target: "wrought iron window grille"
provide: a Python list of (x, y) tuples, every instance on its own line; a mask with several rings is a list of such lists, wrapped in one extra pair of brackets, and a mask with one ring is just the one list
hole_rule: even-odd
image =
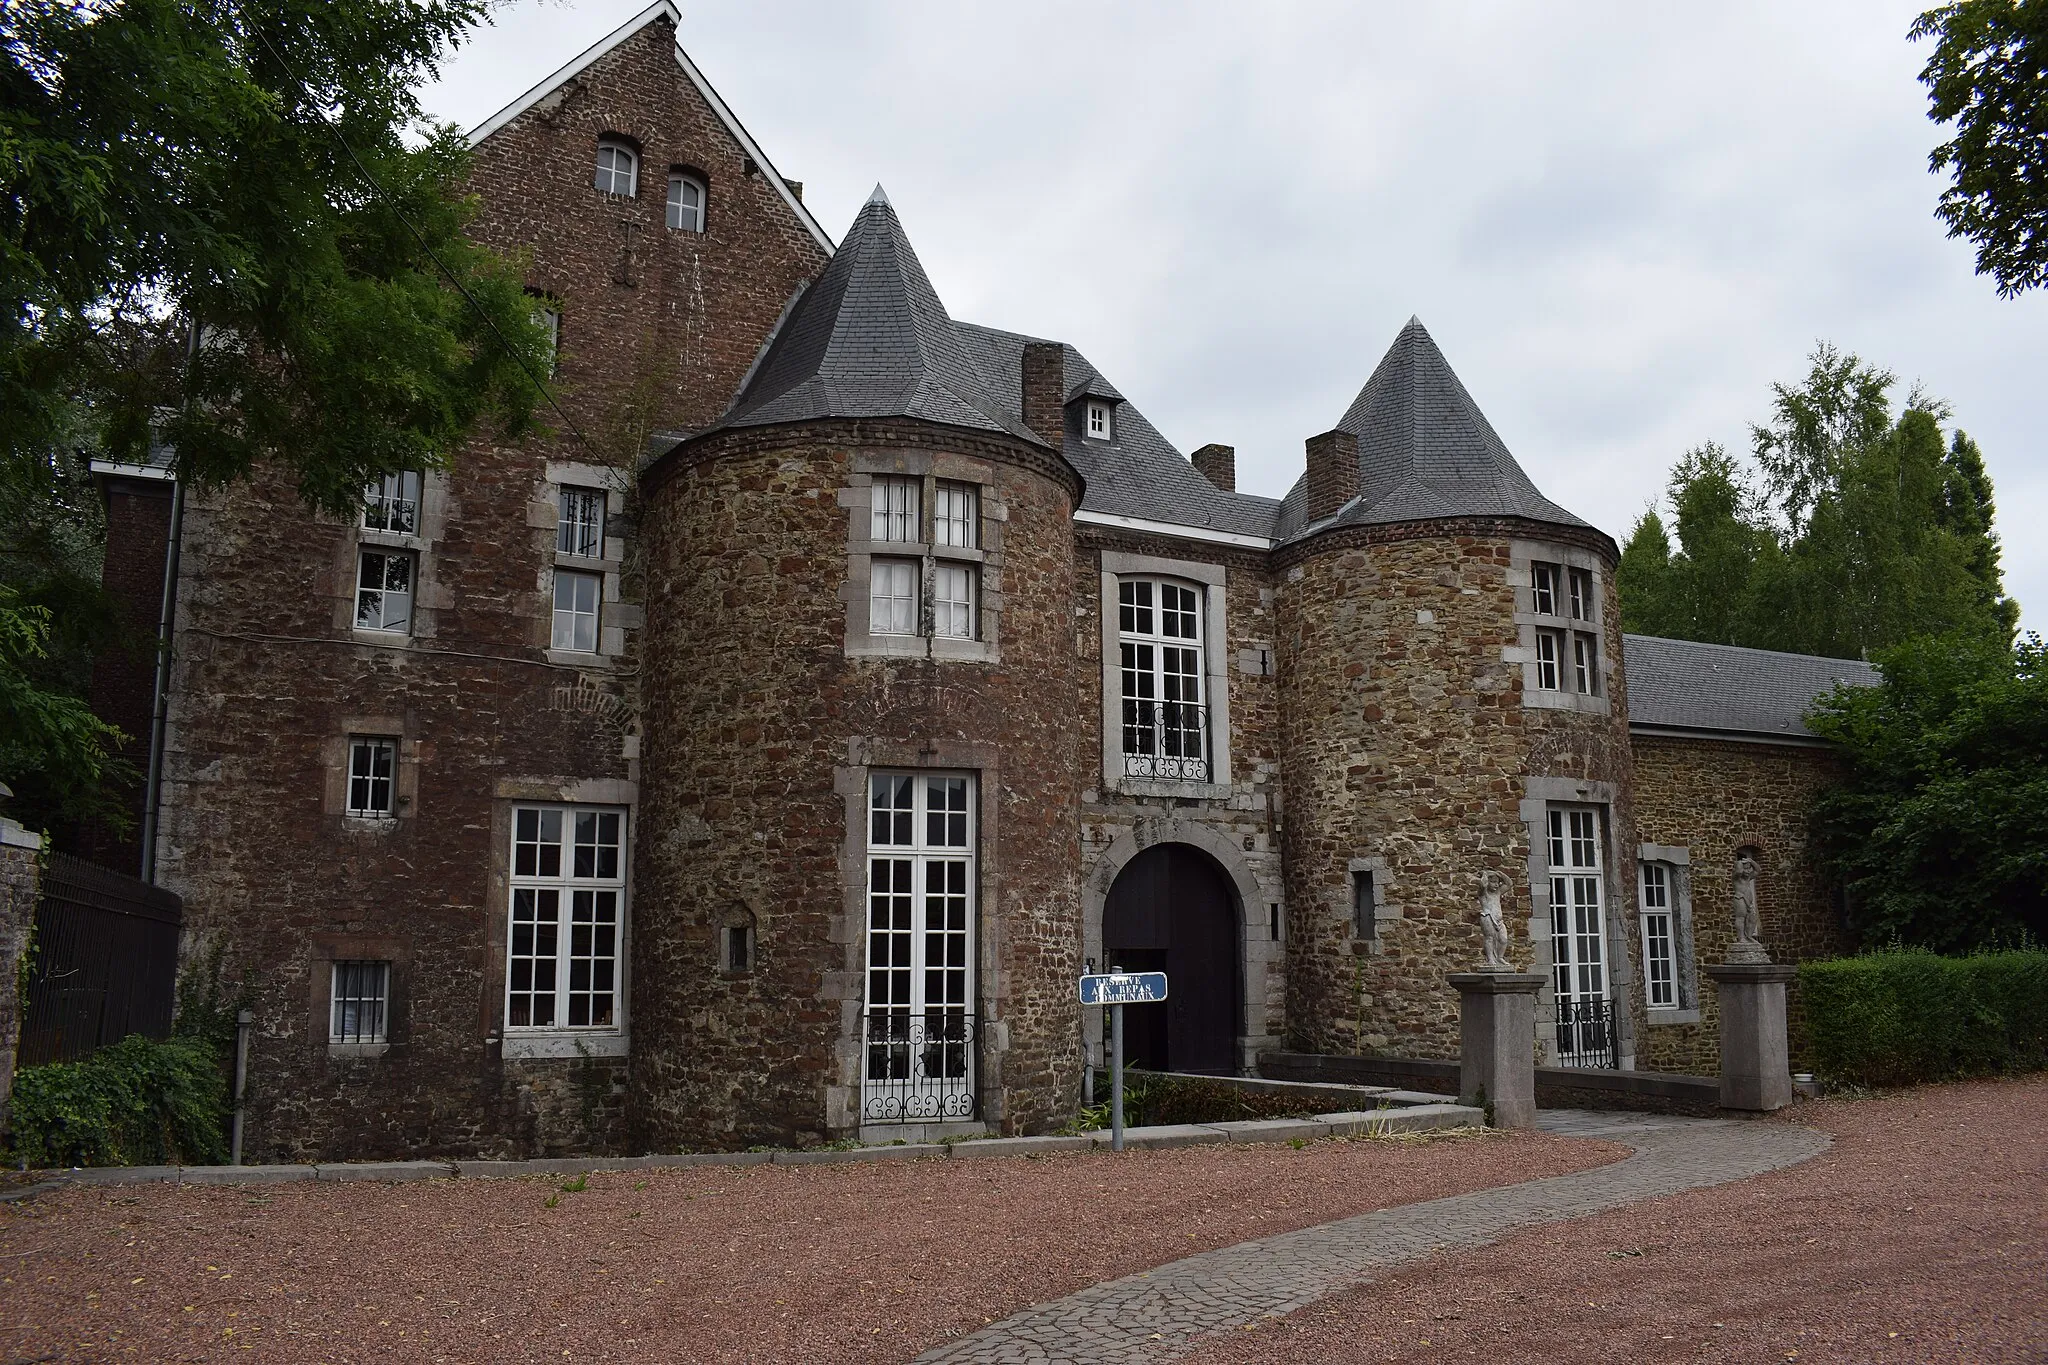
[(1126, 776), (1149, 780), (1201, 782), (1210, 781), (1208, 708), (1196, 702), (1125, 699), (1123, 703), (1123, 747)]
[(973, 1119), (978, 1111), (976, 1080), (979, 1070), (979, 1036), (975, 1015), (955, 1009), (920, 1013), (879, 1009), (864, 1014), (863, 1123), (959, 1122)]
[(1559, 997), (1556, 1001), (1556, 1041), (1559, 1066), (1571, 1068), (1615, 1069), (1618, 1065), (1617, 1034), (1613, 999), (1606, 997)]

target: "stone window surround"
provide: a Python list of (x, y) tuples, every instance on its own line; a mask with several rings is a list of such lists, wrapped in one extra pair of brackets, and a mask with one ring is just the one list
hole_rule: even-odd
[[(832, 1133), (852, 1134), (862, 1127), (862, 1012), (865, 1006), (869, 837), (869, 781), (872, 770), (971, 774), (976, 784), (977, 843), (975, 849), (973, 1006), (979, 1040), (976, 1124), (1000, 1132), (1004, 1118), (1003, 1059), (1007, 1049), (1007, 1022), (1001, 1015), (1004, 976), (999, 970), (1002, 924), (993, 911), (1000, 882), (1000, 834), (998, 745), (983, 741), (943, 740), (912, 741), (858, 736), (848, 739), (847, 762), (834, 768), (834, 786), (845, 807), (845, 830), (840, 859), (842, 905), (832, 938), (844, 947), (843, 969), (824, 973), (820, 996), (841, 1006), (841, 1029), (835, 1056), (837, 1073), (827, 1087), (825, 1124)], [(918, 1124), (890, 1124), (891, 1136), (904, 1136)]]
[[(634, 850), (638, 837), (638, 783), (617, 779), (499, 778), (494, 786), (491, 825), (492, 845), (486, 907), (486, 1044), (506, 1060), (541, 1058), (624, 1057), (629, 1053), (634, 885)], [(626, 814), (625, 845), (621, 852), (625, 876), (618, 945), (616, 1026), (609, 1029), (553, 1028), (506, 1032), (504, 1018), (509, 931), (512, 812), (517, 805), (549, 804), (617, 807)]]
[(1372, 876), (1374, 935), (1369, 939), (1358, 938), (1356, 931), (1355, 905), (1348, 898), (1346, 907), (1352, 953), (1377, 956), (1385, 952), (1386, 926), (1404, 919), (1404, 907), (1387, 899), (1392, 878), (1386, 859), (1380, 856), (1351, 857), (1347, 862), (1346, 893), (1347, 897), (1355, 897), (1353, 874), (1369, 871)]
[[(344, 831), (367, 836), (387, 835), (396, 832), (403, 822), (416, 818), (422, 743), (412, 732), (403, 714), (349, 714), (339, 718), (332, 733), (322, 742), (323, 814), (336, 820)], [(347, 804), (351, 739), (386, 738), (396, 741), (396, 762), (393, 777), (393, 806), (390, 815), (369, 816), (349, 814)]]
[[(845, 608), (845, 649), (848, 657), (922, 658), (987, 663), (1000, 662), (1001, 578), (1004, 527), (1009, 515), (990, 462), (945, 452), (905, 450), (853, 455), (847, 485), (839, 491), (838, 502), (848, 513), (847, 549), (848, 571), (841, 595)], [(974, 564), (979, 569), (977, 639), (930, 636), (871, 633), (869, 603), (873, 558), (917, 559), (922, 563), (944, 560)], [(976, 548), (938, 545), (931, 542), (873, 542), (871, 489), (876, 475), (897, 475), (919, 479), (921, 534), (932, 528), (934, 484), (940, 479), (976, 486), (980, 522)], [(929, 583), (920, 581), (920, 616), (929, 609)]]
[[(1102, 789), (1128, 796), (1227, 799), (1232, 793), (1229, 681), (1231, 661), (1227, 646), (1227, 569), (1221, 564), (1105, 550), (1101, 552), (1100, 591), (1102, 706)], [(1210, 715), (1211, 781), (1203, 784), (1126, 777), (1121, 743), (1122, 731), (1119, 608), (1119, 580), (1126, 576), (1177, 578), (1203, 586), (1204, 695)]]
[(1539, 1065), (1555, 1065), (1555, 1010), (1547, 848), (1547, 815), (1552, 804), (1596, 807), (1599, 812), (1600, 836), (1605, 853), (1603, 946), (1608, 978), (1608, 997), (1615, 1001), (1618, 1069), (1635, 1069), (1634, 1012), (1629, 1006), (1636, 989), (1634, 959), (1629, 949), (1631, 926), (1623, 921), (1622, 906), (1637, 904), (1636, 892), (1621, 885), (1622, 859), (1614, 837), (1614, 808), (1618, 793), (1614, 783), (1570, 778), (1533, 776), (1525, 778), (1525, 795), (1518, 812), (1528, 832), (1529, 844), (1525, 875), (1531, 907), (1526, 925), (1532, 948), (1531, 970), (1545, 976), (1538, 994), (1535, 1024)]
[[(408, 1040), (409, 1017), (407, 987), (413, 954), (410, 941), (395, 936), (323, 932), (309, 934), (309, 982), (310, 1036), (316, 1048), (330, 1059), (346, 1060), (382, 1057), (394, 1048), (403, 1050)], [(331, 1041), (333, 964), (342, 961), (381, 961), (389, 964), (384, 1043), (344, 1043)]]
[[(1675, 991), (1678, 1004), (1675, 1008), (1646, 1008), (1647, 1022), (1652, 1026), (1700, 1023), (1701, 1012), (1694, 938), (1694, 918), (1690, 872), (1689, 847), (1643, 843), (1638, 848), (1638, 864), (1654, 862), (1666, 865), (1670, 883)], [(1638, 917), (1641, 912), (1638, 896)]]
[[(1502, 662), (1518, 664), (1523, 668), (1523, 706), (1534, 709), (1557, 709), (1609, 715), (1617, 663), (1604, 631), (1608, 570), (1597, 552), (1563, 544), (1516, 540), (1510, 543), (1509, 583), (1516, 595), (1517, 645), (1502, 647)], [(1557, 564), (1567, 571), (1575, 568), (1588, 572), (1593, 588), (1592, 620), (1579, 622), (1566, 615), (1539, 615), (1534, 612), (1533, 565), (1538, 562)], [(1571, 690), (1573, 668), (1569, 640), (1574, 632), (1591, 633), (1599, 643), (1599, 693), (1591, 695)], [(1559, 630), (1566, 638), (1566, 648), (1559, 660), (1560, 690), (1539, 688), (1536, 659), (1537, 629)]]
[[(547, 530), (547, 559), (538, 584), (543, 604), (537, 640), (550, 664), (598, 670), (614, 667), (625, 652), (627, 631), (640, 629), (644, 623), (644, 607), (621, 601), (625, 540), (612, 532), (626, 507), (625, 472), (611, 466), (548, 460), (544, 469), (543, 486), (528, 506), (528, 525)], [(558, 568), (602, 574), (597, 652), (593, 654), (552, 648), (554, 570)], [(561, 553), (556, 549), (560, 492), (565, 486), (605, 491), (606, 530), (602, 558), (594, 559)]]
[[(407, 534), (365, 528), (360, 510), (350, 517), (332, 565), (335, 588), (332, 624), (341, 637), (363, 644), (402, 650), (421, 640), (432, 639), (437, 633), (439, 610), (452, 604), (452, 594), (438, 585), (435, 572), (436, 548), (445, 534), (449, 503), (448, 478), (441, 472), (429, 470), (422, 473), (417, 534)], [(366, 549), (392, 549), (412, 552), (414, 559), (413, 602), (410, 629), (404, 633), (355, 627), (360, 552)]]

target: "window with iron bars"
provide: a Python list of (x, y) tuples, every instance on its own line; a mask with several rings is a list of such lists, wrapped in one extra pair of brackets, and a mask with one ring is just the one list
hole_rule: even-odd
[(1166, 579), (1126, 578), (1118, 583), (1118, 623), (1123, 752), (1127, 777), (1201, 783), (1210, 779), (1208, 714), (1204, 695), (1203, 598), (1201, 587)]
[(383, 961), (336, 961), (332, 964), (330, 1042), (341, 1044), (373, 1044), (388, 1042), (390, 963)]

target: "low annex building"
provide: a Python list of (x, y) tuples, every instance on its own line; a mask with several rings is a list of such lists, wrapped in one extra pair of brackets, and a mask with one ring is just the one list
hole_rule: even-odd
[[(1167, 971), (1171, 1002), (1132, 1012), (1135, 1060), (1180, 1071), (1249, 1072), (1269, 1049), (1442, 1058), (1457, 1053), (1455, 973), (1479, 960), (1482, 883), (1500, 879), (1518, 963), (1546, 975), (1533, 1045), (1548, 1064), (1694, 1071), (1712, 1064), (1715, 1016), (1698, 968), (1726, 947), (1736, 857), (1757, 859), (1764, 938), (1782, 959), (1835, 950), (1841, 918), (1805, 852), (1802, 806), (1833, 760), (1798, 718), (1819, 692), (1873, 677), (1865, 665), (1622, 636), (1612, 540), (1537, 490), (1418, 320), (1408, 322), (1328, 431), (1306, 436), (1303, 476), (1283, 500), (1237, 492), (1229, 446), (1180, 453), (1076, 346), (953, 320), (880, 188), (836, 246), (678, 44), (676, 10), (660, 2), (571, 62), (474, 135), (479, 238), (524, 253), (558, 339), (556, 383), (576, 426), (381, 483), (350, 521), (306, 513), (283, 480), (183, 492), (159, 470), (108, 466), (109, 577), (154, 611), (168, 563), (175, 627), (136, 862), (184, 897), (193, 962), (218, 950), (257, 1011), (247, 1149), (259, 1159), (590, 1153), (1048, 1128), (1073, 1115), (1102, 1039), (1073, 982), (1090, 965)], [(134, 673), (104, 679), (110, 703), (156, 712)]]

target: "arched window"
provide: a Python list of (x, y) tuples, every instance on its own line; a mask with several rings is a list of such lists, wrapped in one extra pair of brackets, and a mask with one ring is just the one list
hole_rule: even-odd
[(705, 230), (706, 189), (704, 183), (694, 175), (678, 171), (670, 174), (668, 185), (667, 212), (667, 227), (673, 231), (700, 233)]
[(595, 170), (595, 186), (600, 193), (631, 198), (637, 194), (637, 172), (638, 156), (634, 149), (622, 140), (609, 138), (599, 140)]

